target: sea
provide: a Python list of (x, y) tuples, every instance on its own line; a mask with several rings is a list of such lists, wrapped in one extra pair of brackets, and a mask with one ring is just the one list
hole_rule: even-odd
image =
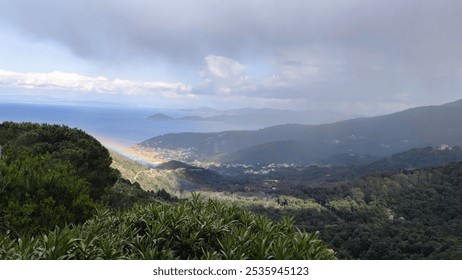
[(118, 145), (129, 146), (137, 144), (153, 137), (170, 133), (191, 132), (216, 132), (232, 130), (251, 130), (260, 128), (254, 125), (244, 124), (233, 124), (218, 122), (190, 120), (155, 120), (149, 119), (149, 116), (160, 113), (176, 118), (191, 114), (186, 111), (188, 110), (159, 108), (137, 107), (77, 105), (14, 103), (0, 103), (0, 122), (7, 121), (58, 124), (80, 129), (95, 137), (107, 146), (114, 146)]

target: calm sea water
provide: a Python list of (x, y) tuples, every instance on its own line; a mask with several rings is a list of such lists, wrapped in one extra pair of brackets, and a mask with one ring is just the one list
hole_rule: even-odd
[(169, 133), (184, 132), (215, 132), (229, 130), (254, 129), (259, 128), (254, 126), (227, 124), (218, 122), (173, 120), (169, 121), (149, 120), (148, 116), (158, 113), (163, 113), (173, 117), (179, 117), (186, 114), (180, 110), (145, 108), (98, 107), (59, 105), (27, 104), (14, 104), (0, 103), (0, 122), (6, 121), (25, 122), (47, 123), (52, 124), (62, 124), (81, 129), (98, 138), (107, 138), (125, 144), (130, 145), (138, 143), (153, 137)]

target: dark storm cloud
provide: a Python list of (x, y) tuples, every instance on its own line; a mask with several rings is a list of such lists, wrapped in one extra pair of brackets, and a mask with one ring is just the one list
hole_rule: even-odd
[(55, 40), (66, 45), (78, 55), (96, 57), (110, 57), (121, 55), (141, 55), (145, 53), (153, 53), (162, 56), (184, 59), (196, 55), (201, 59), (208, 54), (237, 56), (241, 53), (265, 50), (274, 51), (285, 46), (315, 44), (362, 50), (367, 52), (382, 53), (398, 59), (429, 58), (446, 58), (448, 54), (459, 54), (461, 39), (458, 29), (461, 25), (462, 1), (369, 1), (252, 1), (246, 0), (226, 1), (200, 0), (182, 1), (163, 0), (151, 1), (135, 1), (105, 0), (83, 1), (70, 0), (66, 1), (49, 0), (45, 1), (15, 0), (2, 2), (1, 16), (37, 38)]
[[(354, 0), (311, 1), (307, 0), (282, 1), (244, 0), (227, 1), (199, 0), (182, 1), (102, 0), (87, 1), (67, 0), (27, 1), (23, 0), (1, 1), (0, 17), (3, 21), (16, 27), (32, 38), (55, 41), (65, 46), (81, 57), (101, 63), (139, 60), (151, 63), (162, 61), (193, 69), (198, 73), (206, 57), (230, 58), (245, 69), (252, 69), (248, 59), (269, 60), (273, 66), (273, 73), (266, 78), (257, 81), (245, 76), (233, 78), (232, 82), (220, 80), (220, 85), (232, 94), (234, 90), (240, 94), (272, 98), (343, 99), (362, 101), (369, 99), (391, 104), (398, 103), (438, 102), (442, 97), (447, 101), (459, 97), (462, 86), (462, 37), (459, 30), (462, 25), (462, 0), (392, 0), (388, 1)], [(208, 85), (218, 84), (210, 80)]]

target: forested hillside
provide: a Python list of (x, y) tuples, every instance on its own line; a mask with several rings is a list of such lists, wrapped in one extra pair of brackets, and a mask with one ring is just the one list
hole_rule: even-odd
[[(462, 195), (462, 161), (462, 150), (458, 147), (442, 146), (408, 150), (368, 164), (336, 167), (302, 166), (256, 166), (234, 166), (222, 165), (213, 169), (217, 172), (212, 176), (205, 176), (207, 169), (196, 167), (179, 162), (169, 162), (158, 167), (187, 181), (177, 191), (186, 193), (194, 184), (194, 189), (207, 196), (216, 198), (260, 214), (265, 214), (273, 220), (281, 219), (284, 215), (294, 217), (295, 225), (310, 232), (319, 231), (321, 238), (335, 250), (339, 258), (354, 259), (462, 259), (461, 239)], [(223, 174), (217, 178), (216, 173)]]
[(319, 230), (322, 238), (331, 245), (341, 258), (364, 259), (462, 259), (462, 162), (421, 170), (386, 173), (366, 177), (340, 187), (330, 188), (303, 188), (297, 196), (319, 206), (303, 209), (286, 208), (274, 209), (253, 208), (256, 212), (265, 213), (274, 219), (283, 214), (294, 216), (296, 224), (309, 230)]
[(112, 160), (107, 150), (96, 140), (82, 131), (64, 126), (26, 123), (19, 124), (7, 122), (0, 124), (0, 259), (332, 259), (336, 254), (328, 249), (316, 234), (309, 234), (298, 230), (289, 219), (277, 223), (262, 216), (256, 216), (245, 210), (213, 200), (203, 201), (197, 194), (191, 199), (179, 199), (162, 190), (155, 192), (147, 192), (141, 189), (138, 183), (122, 178), (120, 172), (110, 167)]

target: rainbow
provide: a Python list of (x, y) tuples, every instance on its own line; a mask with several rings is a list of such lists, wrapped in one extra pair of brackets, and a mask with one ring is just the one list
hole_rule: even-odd
[(136, 145), (125, 143), (117, 139), (112, 138), (98, 134), (92, 133), (92, 136), (96, 138), (102, 145), (111, 150), (123, 156), (135, 161), (139, 163), (147, 166), (154, 167), (159, 164), (165, 161), (153, 151), (148, 152), (144, 150), (143, 151)]

